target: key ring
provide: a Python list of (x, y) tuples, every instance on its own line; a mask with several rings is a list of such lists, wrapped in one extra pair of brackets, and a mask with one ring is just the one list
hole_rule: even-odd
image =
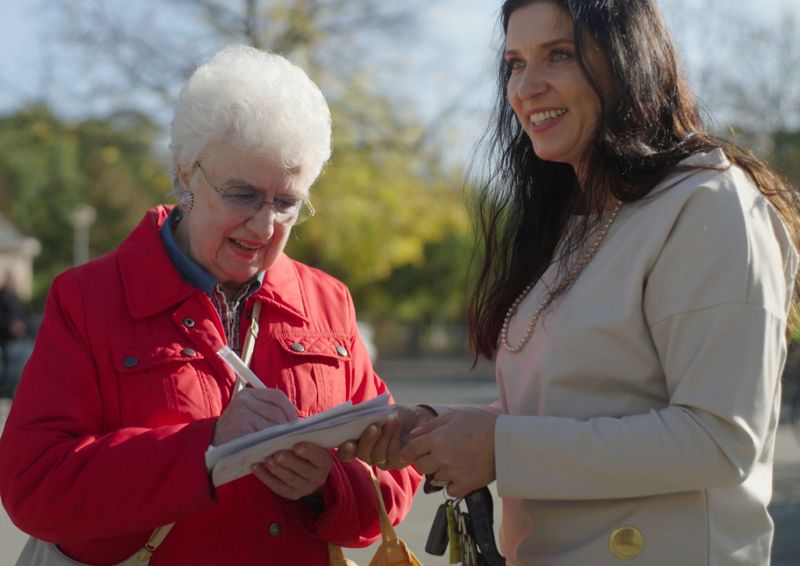
[[(431, 475), (426, 475), (424, 483), (423, 488), (424, 493), (428, 494), (433, 493), (447, 487), (450, 482), (445, 480), (437, 480)], [(446, 494), (446, 488), (445, 491)]]

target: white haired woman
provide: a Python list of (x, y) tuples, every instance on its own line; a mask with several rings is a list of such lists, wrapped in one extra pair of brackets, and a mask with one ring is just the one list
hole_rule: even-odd
[[(357, 501), (373, 501), (371, 478), (361, 463), (340, 463), (329, 450), (306, 442), (269, 457), (248, 476), (214, 488), (204, 458), (207, 448), (263, 428), (319, 412), (348, 400), (357, 403), (387, 391), (360, 340), (351, 296), (344, 284), (283, 254), (293, 226), (312, 213), (308, 191), (330, 156), (331, 118), (324, 96), (304, 72), (279, 56), (239, 45), (225, 49), (195, 71), (181, 91), (172, 126), (172, 149), (178, 205), (152, 208), (124, 242), (110, 254), (61, 274), (53, 283), (36, 345), (25, 371), (0, 443), (0, 495), (11, 518), (22, 530), (57, 545), (57, 550), (78, 563), (114, 565), (137, 553), (158, 526), (175, 524), (150, 558), (152, 565), (328, 564), (328, 544), (364, 546), (381, 536), (375, 507), (359, 508)], [(405, 515), (420, 479), (416, 472), (407, 470), (377, 473), (389, 515), (395, 524)], [(226, 345), (247, 358), (247, 334), (259, 327), (249, 365), (268, 387), (237, 390), (236, 378), (215, 353)]]

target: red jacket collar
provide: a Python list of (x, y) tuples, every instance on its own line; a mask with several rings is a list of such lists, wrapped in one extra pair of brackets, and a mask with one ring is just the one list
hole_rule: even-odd
[(265, 272), (261, 288), (254, 294), (255, 298), (267, 302), (300, 318), (305, 322), (310, 322), (308, 314), (309, 310), (304, 293), (300, 275), (295, 262), (284, 253), (282, 253), (271, 268)]
[[(148, 210), (144, 217), (117, 249), (118, 264), (129, 310), (134, 318), (143, 318), (167, 309), (201, 291), (183, 280), (173, 264), (163, 244), (159, 231), (173, 206), (161, 205)], [(253, 296), (308, 322), (306, 302), (299, 274), (294, 261), (283, 253), (272, 267), (266, 271), (261, 288)]]

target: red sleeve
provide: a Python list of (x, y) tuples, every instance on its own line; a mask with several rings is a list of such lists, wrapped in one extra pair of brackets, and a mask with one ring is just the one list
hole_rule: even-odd
[(210, 488), (203, 455), (213, 434), (214, 419), (197, 420), (191, 423), (153, 428), (124, 428), (106, 432), (103, 397), (99, 374), (85, 330), (84, 298), (74, 277), (62, 276), (54, 282), (33, 352), (26, 366), (0, 442), (0, 496), (11, 519), (22, 530), (49, 541), (108, 537), (151, 529), (213, 504), (213, 492)]
[[(305, 504), (297, 502), (287, 502), (286, 510), (307, 529), (326, 541), (342, 546), (361, 547), (370, 545), (380, 537), (380, 523), (370, 475), (362, 462), (356, 461), (341, 463), (333, 456), (334, 464), (323, 491), (324, 509), (320, 515)], [(410, 509), (414, 495), (421, 482), (421, 475), (409, 466), (401, 470), (385, 471), (374, 468), (378, 479), (387, 513), (393, 525), (397, 525), (406, 515)], [(352, 400), (355, 404), (389, 391), (385, 383), (375, 374), (366, 348), (358, 335), (354, 308), (348, 292), (349, 321), (353, 339), (351, 346), (353, 375), (349, 376), (353, 385)]]

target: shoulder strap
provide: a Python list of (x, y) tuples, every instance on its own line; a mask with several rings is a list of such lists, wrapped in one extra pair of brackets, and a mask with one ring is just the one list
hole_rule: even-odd
[(165, 539), (173, 527), (175, 523), (171, 523), (155, 529), (145, 545), (140, 549), (137, 555), (139, 561), (144, 563), (148, 562), (155, 551)]
[(260, 301), (256, 300), (254, 303), (251, 318), (251, 322), (243, 344), (242, 357), (245, 364), (249, 366), (254, 348), (255, 342), (259, 332), (259, 325), (258, 320), (260, 315), (261, 305)]

